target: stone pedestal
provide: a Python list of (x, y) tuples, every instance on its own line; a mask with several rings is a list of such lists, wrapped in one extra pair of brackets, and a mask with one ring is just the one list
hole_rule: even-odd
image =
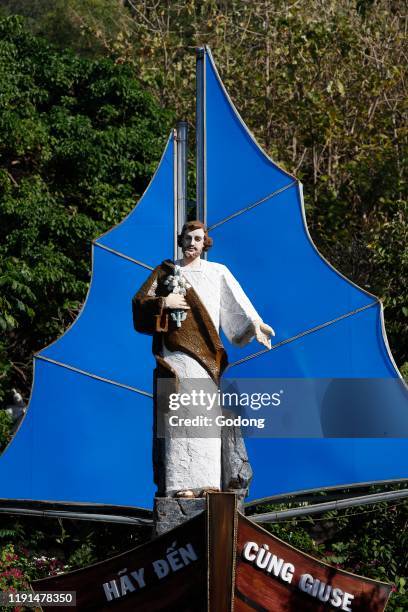
[(206, 507), (206, 498), (200, 498), (186, 499), (180, 498), (156, 497), (154, 501), (153, 518), (154, 522), (153, 535), (158, 536), (174, 528), (204, 511)]

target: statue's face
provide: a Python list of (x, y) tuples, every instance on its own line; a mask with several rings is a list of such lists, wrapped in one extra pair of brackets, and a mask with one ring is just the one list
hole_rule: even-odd
[(183, 256), (187, 259), (194, 259), (200, 256), (203, 250), (204, 246), (204, 230), (201, 228), (192, 230), (184, 234), (182, 238), (182, 246)]

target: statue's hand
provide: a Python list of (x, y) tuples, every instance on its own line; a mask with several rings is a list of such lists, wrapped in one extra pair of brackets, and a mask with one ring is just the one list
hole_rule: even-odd
[(266, 348), (271, 349), (271, 336), (275, 336), (275, 332), (272, 327), (271, 327), (260, 320), (253, 322), (254, 329), (254, 333), (255, 337), (258, 342), (266, 347)]
[(233, 343), (241, 347), (245, 346), (249, 342), (255, 337), (257, 341), (269, 349), (271, 348), (270, 336), (275, 335), (274, 330), (270, 326), (266, 324), (260, 319), (254, 321), (250, 321), (243, 333), (241, 335), (233, 337)]
[(189, 307), (184, 296), (179, 294), (170, 293), (165, 299), (165, 307), (168, 309), (174, 309), (185, 310), (189, 309)]

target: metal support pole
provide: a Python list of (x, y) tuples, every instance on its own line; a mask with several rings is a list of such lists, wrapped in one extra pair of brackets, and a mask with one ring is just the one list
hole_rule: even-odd
[(178, 150), (177, 131), (175, 128), (172, 130), (173, 134), (172, 136), (173, 142), (173, 260), (175, 261), (178, 256), (177, 236), (178, 230)]
[(77, 520), (98, 521), (133, 525), (152, 526), (152, 519), (108, 514), (102, 514), (79, 512), (72, 511), (32, 509), (13, 507), (0, 508), (0, 513), (13, 515), (46, 517), (51, 518), (62, 518), (72, 520)]
[[(179, 235), (183, 226), (187, 219), (187, 167), (188, 145), (188, 124), (184, 121), (178, 121), (176, 129), (177, 151), (176, 176), (177, 204), (177, 211), (176, 215), (177, 219), (176, 230)], [(182, 255), (181, 249), (178, 246), (177, 251), (177, 257), (181, 259)]]
[[(399, 479), (392, 479), (369, 481), (354, 483), (350, 483), (332, 486), (315, 488), (302, 490), (270, 496), (253, 500), (244, 504), (246, 516), (250, 516), (251, 508), (261, 505), (268, 504), (280, 504), (308, 502), (321, 501), (321, 493), (324, 492), (327, 497), (327, 501), (331, 501), (334, 499), (343, 499), (350, 496), (348, 491), (352, 492), (357, 489), (366, 489), (373, 486), (378, 486), (405, 485), (408, 491), (408, 478), (403, 478)], [(363, 491), (353, 495), (361, 497)]]
[(256, 523), (262, 523), (273, 522), (301, 516), (308, 516), (333, 510), (338, 510), (351, 507), (374, 504), (382, 502), (388, 502), (408, 497), (408, 489), (396, 491), (390, 491), (345, 499), (326, 502), (309, 506), (296, 508), (275, 512), (271, 512), (255, 515), (247, 516), (250, 520)]
[(205, 59), (206, 51), (204, 47), (196, 49), (196, 165), (196, 181), (197, 189), (196, 193), (197, 207), (197, 212), (196, 217), (206, 224), (207, 220), (206, 183), (206, 148), (205, 119), (205, 101), (206, 97), (205, 76)]

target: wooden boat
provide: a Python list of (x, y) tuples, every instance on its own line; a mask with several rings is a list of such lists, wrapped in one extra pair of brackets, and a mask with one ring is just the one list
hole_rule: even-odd
[(164, 610), (182, 612), (249, 612), (255, 610), (259, 612), (321, 612), (335, 609), (356, 612), (381, 612), (385, 607), (390, 593), (391, 585), (352, 574), (326, 564), (285, 543), (237, 511), (235, 494), (225, 493), (208, 494), (206, 511), (167, 533), (131, 550), (107, 560), (76, 571), (36, 581), (32, 585), (36, 592), (53, 591), (76, 591), (76, 610), (101, 612), (106, 610), (152, 612)]

